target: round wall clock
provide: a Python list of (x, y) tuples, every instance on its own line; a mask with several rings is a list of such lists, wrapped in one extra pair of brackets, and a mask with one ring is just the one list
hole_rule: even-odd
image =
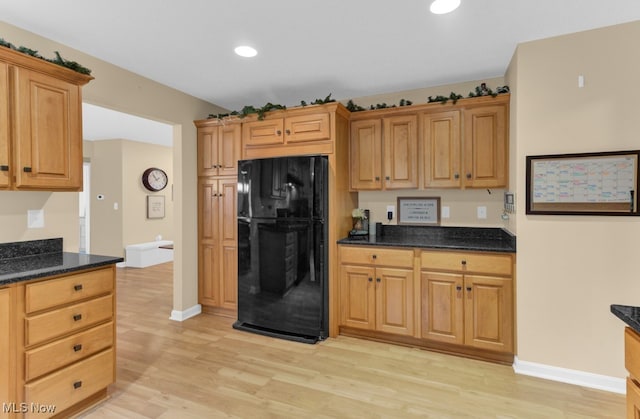
[(158, 168), (148, 168), (143, 172), (142, 176), (142, 180), (143, 186), (147, 189), (151, 191), (159, 191), (163, 189), (167, 186), (168, 182), (168, 177), (166, 173), (162, 170)]

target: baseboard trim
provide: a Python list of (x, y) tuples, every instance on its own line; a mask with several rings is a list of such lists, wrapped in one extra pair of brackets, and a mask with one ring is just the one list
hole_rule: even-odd
[(179, 321), (183, 321), (190, 318), (202, 313), (202, 307), (200, 304), (196, 304), (196, 305), (186, 310), (182, 311), (176, 310), (172, 310), (170, 320)]
[(626, 383), (625, 379), (602, 375), (576, 370), (574, 370), (520, 360), (516, 357), (514, 360), (513, 368), (516, 373), (565, 383), (622, 394), (626, 394)]

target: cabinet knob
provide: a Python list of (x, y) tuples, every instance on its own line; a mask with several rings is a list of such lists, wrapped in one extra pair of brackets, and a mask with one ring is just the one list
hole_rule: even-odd
[(381, 282), (381, 278), (377, 277), (379, 278), (376, 278), (376, 282), (380, 283)]
[(76, 321), (80, 321), (82, 318), (82, 314), (76, 314), (74, 315), (73, 316), (73, 320)]
[(455, 173), (454, 175), (454, 179), (459, 179), (460, 177), (459, 173)]
[(373, 254), (372, 257), (372, 259), (377, 259), (377, 255), (375, 254)]
[(23, 171), (28, 173), (32, 172), (32, 168), (30, 167), (23, 167)]
[(276, 135), (279, 136), (282, 134), (281, 130), (276, 130)]
[(74, 389), (78, 389), (82, 387), (82, 381), (77, 381), (73, 383), (73, 387)]
[(377, 175), (375, 178), (375, 181), (379, 181), (380, 179), (379, 175), (378, 177)]
[(471, 292), (472, 291), (472, 287), (468, 286), (469, 287), (466, 287), (467, 292)]
[(461, 263), (463, 266), (467, 264), (467, 261), (466, 260), (462, 260)]
[(456, 286), (456, 290), (459, 291), (463, 290), (462, 289), (462, 286), (458, 286), (460, 285)]
[(73, 346), (73, 350), (74, 352), (78, 352), (82, 350), (82, 346), (81, 344), (77, 344)]
[(290, 135), (291, 133), (292, 132), (288, 129), (285, 131), (287, 135)]
[(390, 181), (390, 176), (387, 176), (385, 177), (386, 181)]
[(74, 286), (74, 291), (81, 291), (83, 289), (83, 285), (81, 284), (77, 284), (75, 285)]
[(9, 166), (7, 165), (0, 165), (0, 171), (9, 171)]
[(471, 179), (472, 175), (471, 173), (467, 173), (466, 176), (467, 179)]
[(370, 282), (374, 281), (373, 280), (372, 277), (369, 277), (368, 280)]

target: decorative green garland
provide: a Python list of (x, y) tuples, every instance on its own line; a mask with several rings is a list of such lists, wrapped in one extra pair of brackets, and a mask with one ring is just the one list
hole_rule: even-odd
[[(220, 119), (231, 116), (236, 116), (243, 118), (254, 113), (258, 115), (258, 120), (263, 120), (268, 111), (280, 109), (285, 110), (286, 106), (269, 103), (259, 109), (252, 106), (244, 106), (240, 112), (234, 111), (229, 113), (213, 114), (209, 114), (207, 119)], [(499, 94), (509, 93), (509, 86), (505, 86), (497, 87), (495, 92), (486, 87), (486, 83), (483, 83), (475, 88), (475, 92), (470, 92), (468, 97), (490, 96), (495, 97)], [(391, 108), (394, 108), (398, 105), (387, 105), (386, 103), (371, 105), (368, 109), (356, 104), (350, 99), (344, 107), (351, 112)], [(448, 97), (439, 95), (434, 97), (428, 96), (428, 103), (439, 102), (444, 104), (451, 100), (453, 104), (464, 97), (462, 95), (451, 92)], [(336, 101), (329, 95), (324, 99), (317, 99), (311, 103), (311, 105), (331, 103)], [(413, 105), (413, 101), (401, 99), (398, 106), (400, 107)], [(301, 106), (308, 106), (307, 102), (303, 100)]]
[(20, 52), (33, 57), (38, 58), (51, 63), (65, 67), (82, 74), (89, 75), (91, 74), (91, 70), (85, 67), (74, 61), (66, 60), (62, 58), (58, 51), (54, 51), (56, 58), (52, 59), (48, 59), (42, 56), (36, 51), (23, 46), (17, 47), (11, 43), (6, 41), (2, 38), (0, 38), (0, 46), (6, 47), (15, 51)]

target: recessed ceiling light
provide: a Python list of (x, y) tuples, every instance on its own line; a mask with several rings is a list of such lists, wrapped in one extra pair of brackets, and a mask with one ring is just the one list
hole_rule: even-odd
[(257, 55), (257, 50), (249, 46), (239, 46), (234, 49), (234, 50), (237, 55), (244, 57), (253, 57)]
[(435, 14), (444, 14), (449, 13), (456, 9), (460, 4), (460, 0), (436, 0), (432, 2), (430, 7), (430, 11)]

